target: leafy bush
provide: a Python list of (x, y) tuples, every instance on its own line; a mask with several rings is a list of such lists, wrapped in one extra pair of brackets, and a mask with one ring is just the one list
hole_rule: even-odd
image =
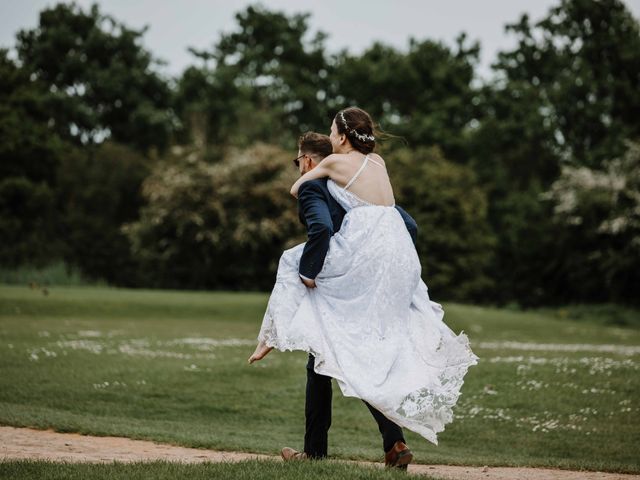
[(565, 269), (573, 298), (581, 298), (585, 300), (639, 302), (637, 289), (640, 284), (640, 143), (627, 142), (627, 152), (622, 157), (603, 162), (602, 169), (593, 169), (582, 166), (565, 166), (559, 179), (554, 182), (547, 196), (554, 204), (554, 219), (563, 229), (565, 234), (563, 241), (566, 245)]
[(246, 150), (230, 149), (218, 163), (205, 162), (198, 152), (174, 148), (175, 153), (158, 164), (143, 185), (143, 193), (148, 203), (142, 210), (140, 219), (125, 226), (124, 230), (132, 242), (134, 251), (148, 276), (145, 284), (164, 287), (185, 288), (262, 289), (272, 287), (279, 257), (284, 248), (304, 240), (304, 230), (299, 224), (295, 200), (287, 193), (297, 174), (290, 160), (292, 153), (273, 146), (257, 145)]

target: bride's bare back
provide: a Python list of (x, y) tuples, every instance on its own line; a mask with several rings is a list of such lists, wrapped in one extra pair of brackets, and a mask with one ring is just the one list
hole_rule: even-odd
[[(359, 152), (353, 152), (348, 154), (335, 154), (331, 155), (335, 160), (330, 176), (339, 186), (346, 188), (361, 199), (374, 205), (389, 206), (395, 205), (393, 191), (384, 161), (378, 154), (372, 153), (365, 155)], [(365, 165), (365, 157), (369, 158)]]

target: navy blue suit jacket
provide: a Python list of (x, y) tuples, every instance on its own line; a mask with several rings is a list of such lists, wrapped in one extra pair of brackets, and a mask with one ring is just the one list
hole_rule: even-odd
[[(298, 192), (298, 205), (300, 221), (307, 227), (308, 237), (300, 262), (299, 273), (303, 276), (313, 280), (318, 275), (322, 268), (329, 248), (329, 243), (332, 235), (339, 231), (346, 212), (341, 206), (331, 195), (327, 186), (327, 178), (309, 180), (301, 185)], [(396, 208), (402, 216), (415, 246), (417, 236), (417, 225), (413, 218), (401, 208), (396, 205)]]

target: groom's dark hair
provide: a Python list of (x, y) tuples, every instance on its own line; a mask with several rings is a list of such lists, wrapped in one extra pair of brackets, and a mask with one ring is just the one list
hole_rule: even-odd
[(308, 131), (299, 137), (298, 144), (299, 149), (302, 153), (310, 155), (316, 155), (321, 160), (333, 153), (331, 142), (328, 136), (320, 133)]

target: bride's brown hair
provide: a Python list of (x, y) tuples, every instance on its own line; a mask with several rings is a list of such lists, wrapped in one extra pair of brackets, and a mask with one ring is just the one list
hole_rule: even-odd
[(376, 145), (374, 136), (380, 132), (375, 127), (369, 114), (365, 111), (357, 107), (348, 107), (338, 112), (334, 118), (338, 133), (346, 135), (353, 147), (361, 153), (366, 154), (374, 151)]

